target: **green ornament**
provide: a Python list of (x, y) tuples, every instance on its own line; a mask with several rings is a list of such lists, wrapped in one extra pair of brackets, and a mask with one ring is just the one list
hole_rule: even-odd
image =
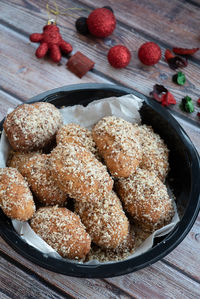
[(179, 72), (172, 77), (173, 82), (179, 85), (184, 85), (186, 81), (186, 79), (185, 74), (180, 71), (181, 72)]
[(182, 104), (181, 102), (180, 108), (184, 111), (188, 113), (190, 113), (194, 112), (194, 105), (191, 98), (188, 96), (184, 97), (182, 100)]

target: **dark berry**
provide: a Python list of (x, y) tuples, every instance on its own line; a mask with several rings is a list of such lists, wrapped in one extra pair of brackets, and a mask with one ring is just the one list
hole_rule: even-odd
[(75, 25), (78, 32), (82, 34), (83, 35), (87, 35), (89, 32), (87, 25), (87, 18), (83, 17), (79, 17), (76, 21)]
[(102, 8), (105, 8), (109, 10), (113, 13), (114, 13), (112, 8), (109, 6), (105, 6)]

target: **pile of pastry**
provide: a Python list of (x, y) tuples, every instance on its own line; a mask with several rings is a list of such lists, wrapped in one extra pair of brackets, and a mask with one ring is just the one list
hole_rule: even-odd
[(50, 103), (39, 102), (32, 104), (25, 104), (18, 107), (8, 115), (4, 123), (4, 129), (12, 149), (7, 162), (7, 167), (0, 169), (0, 205), (4, 213), (10, 218), (29, 222), (32, 229), (63, 257), (85, 261), (94, 246), (106, 250), (117, 252), (118, 247), (122, 251), (134, 246), (134, 225), (146, 232), (151, 232), (170, 222), (174, 214), (173, 205), (164, 182), (169, 169), (168, 156), (168, 150), (163, 140), (149, 126), (133, 124), (115, 116), (105, 117), (95, 124), (91, 131), (74, 123), (63, 125), (62, 117), (59, 110)]

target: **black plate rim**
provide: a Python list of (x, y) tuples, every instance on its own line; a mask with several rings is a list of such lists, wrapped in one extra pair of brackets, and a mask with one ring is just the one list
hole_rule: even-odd
[[(5, 222), (0, 221), (0, 234), (5, 241), (14, 249), (24, 257), (38, 265), (54, 272), (77, 277), (92, 278), (104, 278), (117, 276), (127, 274), (131, 272), (136, 271), (152, 264), (164, 257), (176, 247), (177, 247), (190, 231), (198, 215), (200, 208), (200, 184), (194, 184), (192, 192), (189, 201), (193, 198), (193, 203), (196, 202), (195, 206), (189, 206), (181, 220), (167, 237), (164, 242), (161, 242), (147, 252), (137, 257), (127, 260), (108, 264), (94, 265), (77, 264), (63, 259), (59, 260), (45, 255), (25, 242), (15, 231), (7, 226)], [(166, 117), (176, 131), (187, 148), (191, 156), (193, 162), (191, 166), (195, 178), (198, 182), (200, 179), (200, 159), (198, 153), (189, 137), (184, 130), (174, 118), (169, 111), (147, 97), (132, 89), (118, 85), (91, 83), (85, 84), (75, 84), (54, 89), (40, 94), (30, 99), (27, 103), (29, 103), (43, 100), (47, 101), (49, 96), (54, 97), (64, 92), (71, 92), (79, 90), (93, 90), (97, 89), (108, 90), (123, 92), (124, 94), (131, 93), (141, 98), (150, 106), (154, 109), (166, 119)], [(2, 120), (0, 127), (2, 127), (3, 122)]]

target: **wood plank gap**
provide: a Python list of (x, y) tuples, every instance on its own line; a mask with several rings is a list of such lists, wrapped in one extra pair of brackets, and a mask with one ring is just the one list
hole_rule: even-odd
[[(145, 39), (146, 39), (153, 42), (157, 43), (162, 47), (166, 49), (170, 48), (174, 47), (173, 46), (166, 43), (161, 40), (154, 37), (147, 33), (143, 30), (138, 29), (131, 26), (122, 22), (122, 21), (117, 20), (117, 24), (119, 25), (125, 29), (134, 33), (134, 32), (138, 34)], [(95, 9), (95, 6), (93, 7), (82, 2), (83, 1), (76, 0), (76, 4), (77, 3), (85, 8), (91, 9), (91, 10)], [(189, 59), (189, 60), (198, 65), (200, 65), (200, 59), (196, 58), (192, 56)], [(185, 0), (187, 3), (189, 0), (188, 1)]]
[[(195, 6), (200, 7), (200, 4), (195, 1), (191, 0), (177, 0), (182, 3), (183, 2), (190, 4)], [(135, 0), (130, 0), (133, 2), (135, 2)]]
[(0, 288), (0, 298), (2, 299), (5, 297), (1, 297), (2, 294), (6, 296), (6, 298), (12, 298), (10, 296), (4, 289)]
[(0, 288), (0, 295), (3, 297), (0, 297), (2, 299), (13, 299), (9, 296), (7, 296), (3, 291), (2, 293)]
[(18, 97), (13, 93), (7, 90), (1, 86), (0, 85), (0, 90), (4, 93), (12, 97), (16, 100), (20, 102), (20, 103), (24, 103), (27, 102), (23, 99)]
[(25, 37), (29, 39), (29, 33), (22, 29), (20, 29), (9, 23), (3, 20), (0, 20), (0, 24), (5, 27), (6, 27), (15, 32), (19, 34), (24, 36)]
[(199, 284), (200, 284), (200, 280), (198, 279), (197, 279), (183, 270), (173, 264), (169, 262), (164, 259), (162, 259), (161, 262), (162, 262), (166, 265), (172, 268), (178, 272), (184, 275), (195, 282)]
[[(130, 298), (131, 299), (137, 299), (135, 296), (134, 298), (132, 294), (131, 296), (128, 292), (124, 292), (126, 291), (118, 286), (117, 287), (120, 291), (120, 294), (117, 295), (121, 295), (125, 294), (126, 295), (126, 299)], [(113, 288), (113, 287), (116, 288), (116, 286), (115, 284), (111, 282), (106, 279), (102, 279), (104, 282), (108, 284)]]
[(107, 75), (106, 75), (100, 71), (99, 71), (95, 69), (91, 70), (92, 73), (102, 78), (102, 79), (106, 79), (107, 80), (111, 82), (109, 83), (111, 83), (123, 86), (129, 88), (131, 87), (129, 87), (124, 84), (119, 83), (119, 81), (115, 79), (114, 79), (111, 77)]
[[(200, 3), (195, 2), (197, 1), (189, 0), (184, 0), (184, 2), (185, 2), (192, 5), (200, 8)], [(182, 2), (182, 0), (180, 0), (178, 1)]]
[(33, 271), (27, 268), (23, 265), (6, 254), (1, 251), (0, 252), (0, 256), (7, 260), (9, 262), (15, 265), (16, 267), (25, 272), (36, 279), (40, 282), (44, 284), (45, 286), (50, 288), (51, 289), (59, 295), (63, 296), (68, 299), (72, 299), (76, 298), (72, 296), (68, 294), (67, 294), (58, 288), (54, 286), (48, 282), (36, 273)]

